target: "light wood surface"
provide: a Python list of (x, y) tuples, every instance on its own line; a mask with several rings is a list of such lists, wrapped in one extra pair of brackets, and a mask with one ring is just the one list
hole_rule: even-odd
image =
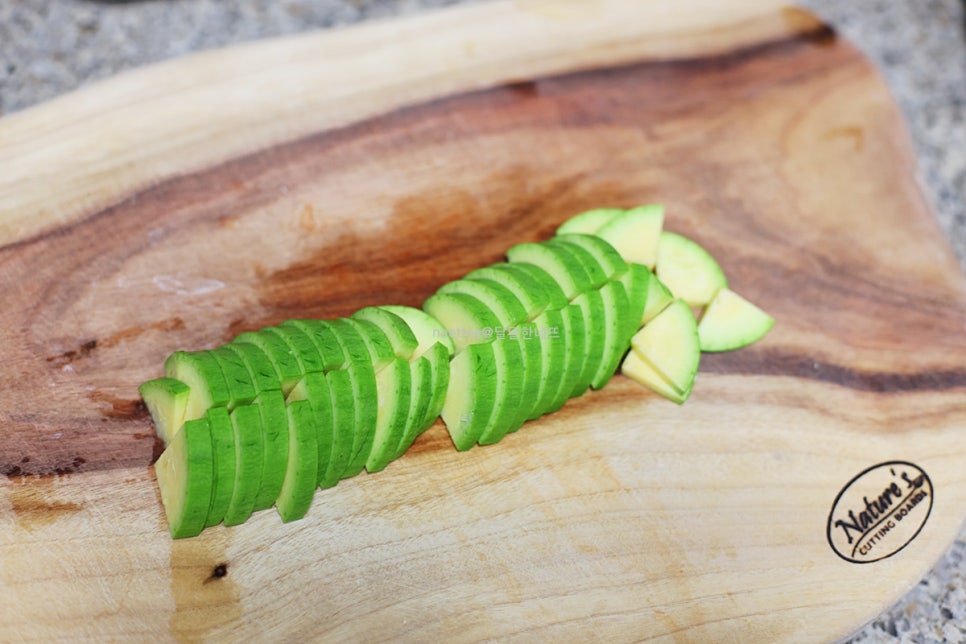
[[(660, 3), (520, 0), (459, 8), (416, 18), (202, 54), (125, 75), (0, 121), (0, 473), (0, 633), (19, 639), (273, 639), (471, 641), (496, 637), (523, 640), (811, 641), (841, 638), (875, 616), (919, 580), (952, 542), (966, 515), (966, 285), (918, 187), (905, 133), (886, 89), (866, 60), (828, 29), (800, 10), (752, 1)], [(735, 289), (775, 315), (778, 325), (762, 343), (740, 352), (705, 357), (691, 401), (678, 408), (622, 378), (490, 447), (457, 454), (439, 423), (382, 474), (357, 477), (317, 496), (307, 519), (284, 526), (270, 510), (240, 526), (173, 543), (167, 534), (151, 464), (156, 451), (153, 429), (135, 390), (173, 350), (212, 347), (243, 331), (294, 317), (343, 315), (370, 303), (420, 304), (440, 284), (495, 260), (513, 243), (547, 237), (563, 219), (587, 207), (665, 202), (668, 228), (694, 237), (718, 256)], [(858, 565), (835, 554), (825, 534), (838, 493), (864, 469), (886, 461), (910, 461), (929, 475), (932, 508), (918, 535), (890, 558)]]

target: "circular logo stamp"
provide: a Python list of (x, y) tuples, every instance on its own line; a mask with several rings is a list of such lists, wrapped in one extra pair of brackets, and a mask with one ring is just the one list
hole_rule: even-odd
[(891, 461), (872, 466), (857, 475), (845, 485), (834, 500), (828, 519), (827, 530), (828, 542), (837, 555), (848, 561), (856, 563), (869, 563), (889, 557), (901, 550), (918, 535), (929, 516), (933, 502), (933, 488), (929, 476), (917, 465), (902, 461)]

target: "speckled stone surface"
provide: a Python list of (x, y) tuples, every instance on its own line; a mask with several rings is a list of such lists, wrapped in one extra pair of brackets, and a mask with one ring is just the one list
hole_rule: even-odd
[[(254, 39), (401, 15), (474, 0), (149, 0), (141, 1), (39, 0), (0, 0), (0, 115), (22, 109), (123, 70), (198, 50)], [(963, 0), (805, 0), (801, 3), (813, 10), (850, 39), (878, 65), (903, 112), (918, 155), (922, 185), (962, 265), (966, 269), (966, 11)], [(966, 529), (929, 575), (893, 607), (853, 636), (851, 642), (966, 642)]]

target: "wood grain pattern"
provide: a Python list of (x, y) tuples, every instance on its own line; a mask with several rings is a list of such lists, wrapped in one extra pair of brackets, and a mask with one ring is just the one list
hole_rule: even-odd
[[(921, 577), (951, 542), (966, 515), (966, 344), (966, 288), (957, 264), (919, 192), (902, 124), (881, 81), (857, 52), (805, 13), (764, 3), (689, 3), (661, 12), (649, 3), (532, 1), (465, 8), (416, 19), (218, 52), (136, 73), (0, 122), (0, 221), (0, 357), (0, 631), (36, 641), (59, 637), (429, 640), (523, 639), (803, 640), (842, 637), (880, 612)], [(377, 303), (418, 304), (442, 283), (499, 258), (510, 244), (547, 237), (565, 217), (590, 206), (657, 201), (668, 205), (668, 227), (696, 238), (720, 258), (734, 288), (773, 313), (779, 324), (764, 342), (744, 351), (705, 357), (692, 399), (679, 409), (621, 378), (493, 446), (457, 455), (439, 423), (382, 474), (358, 477), (318, 496), (307, 519), (286, 526), (266, 511), (244, 525), (173, 544), (167, 535), (152, 470), (155, 436), (136, 389), (174, 349), (214, 346), (246, 330), (298, 316), (330, 317)], [(928, 471), (935, 490), (933, 510), (920, 535), (898, 554), (873, 564), (853, 565), (836, 556), (824, 537), (828, 513), (841, 487), (867, 466), (901, 458)], [(318, 51), (330, 56), (314, 73)]]

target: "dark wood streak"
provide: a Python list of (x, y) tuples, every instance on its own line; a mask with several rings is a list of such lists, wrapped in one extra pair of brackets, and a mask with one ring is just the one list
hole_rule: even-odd
[(78, 359), (86, 357), (96, 348), (98, 344), (96, 338), (82, 342), (76, 350), (69, 350), (54, 356), (47, 357), (46, 360), (55, 367), (61, 367), (71, 363)]
[(808, 355), (787, 351), (777, 347), (766, 348), (750, 347), (740, 351), (702, 355), (701, 371), (719, 374), (788, 377), (834, 384), (854, 390), (886, 394), (916, 392), (935, 392), (966, 389), (966, 368), (929, 370), (907, 373), (875, 371), (864, 371)]
[[(705, 74), (725, 71), (762, 56), (792, 56), (803, 47), (829, 47), (839, 40), (832, 26), (817, 22), (806, 12), (792, 8), (785, 11), (786, 22), (796, 31), (783, 38), (751, 45), (733, 51), (695, 58), (672, 58), (576, 72), (554, 76), (508, 82), (496, 87), (433, 100), (399, 109), (363, 122), (309, 136), (227, 161), (205, 170), (164, 180), (125, 196), (112, 205), (92, 212), (63, 226), (0, 246), (0, 260), (4, 252), (72, 235), (80, 228), (98, 219), (145, 206), (145, 201), (152, 203), (167, 202), (170, 210), (179, 209), (188, 201), (205, 201), (204, 193), (237, 192), (252, 196), (243, 177), (262, 174), (279, 158), (298, 157), (323, 142), (336, 146), (397, 121), (412, 121), (422, 119), (427, 112), (448, 111), (474, 104), (496, 104), (528, 100), (553, 94), (556, 88), (590, 83), (609, 86), (615, 77), (676, 72), (699, 72)], [(221, 210), (209, 216), (220, 226), (237, 221), (231, 211)], [(236, 206), (247, 207), (261, 202), (256, 199)], [(589, 114), (578, 114), (572, 125), (582, 124), (581, 117)]]
[[(397, 202), (388, 229), (377, 240), (342, 234), (286, 268), (265, 277), (260, 287), (261, 302), (268, 314), (233, 326), (232, 333), (259, 328), (295, 316), (328, 317), (346, 314), (361, 306), (383, 302), (418, 305), (442, 283), (457, 278), (474, 267), (501, 260), (509, 239), (520, 242), (550, 237), (561, 219), (574, 207), (572, 189), (587, 178), (577, 174), (541, 187), (531, 196), (520, 186), (527, 170), (521, 165), (518, 172), (496, 172), (486, 180), (487, 195), (508, 195), (504, 210), (482, 209), (473, 195), (457, 186), (437, 188), (423, 195), (411, 195)], [(625, 121), (637, 126), (634, 94), (614, 92), (615, 88), (657, 83), (666, 74), (713, 76), (766, 56), (793, 56), (804, 47), (833, 43), (836, 37), (832, 28), (799, 21), (800, 32), (786, 38), (707, 58), (654, 61), (506, 84), (495, 88), (443, 98), (396, 111), (359, 124), (282, 145), (261, 153), (291, 160), (321, 153), (338, 158), (337, 150), (356, 144), (366, 155), (377, 158), (409, 137), (423, 146), (438, 144), (460, 132), (468, 138), (556, 121), (566, 128), (585, 128)], [(415, 255), (407, 249), (411, 234), (393, 223), (441, 219), (433, 238), (423, 238)], [(636, 197), (616, 187), (586, 200), (587, 208), (603, 203), (633, 203)], [(478, 222), (471, 237), (460, 233), (465, 221)], [(458, 223), (439, 218), (448, 213), (460, 213)], [(373, 131), (386, 133), (380, 138), (367, 142)], [(809, 74), (807, 66), (793, 75)], [(555, 209), (562, 214), (548, 218)], [(244, 158), (229, 163), (245, 164)], [(459, 122), (448, 117), (459, 114)]]
[(146, 405), (142, 399), (124, 399), (113, 395), (98, 391), (92, 391), (88, 393), (88, 398), (96, 403), (104, 403), (99, 406), (101, 414), (106, 418), (111, 419), (146, 419), (150, 417)]
[(43, 478), (67, 476), (91, 468), (82, 468), (88, 461), (84, 457), (76, 456), (68, 461), (59, 461), (51, 464), (42, 461), (32, 460), (28, 457), (23, 457), (18, 464), (9, 463), (0, 465), (0, 473), (13, 481), (24, 481), (34, 478)]

